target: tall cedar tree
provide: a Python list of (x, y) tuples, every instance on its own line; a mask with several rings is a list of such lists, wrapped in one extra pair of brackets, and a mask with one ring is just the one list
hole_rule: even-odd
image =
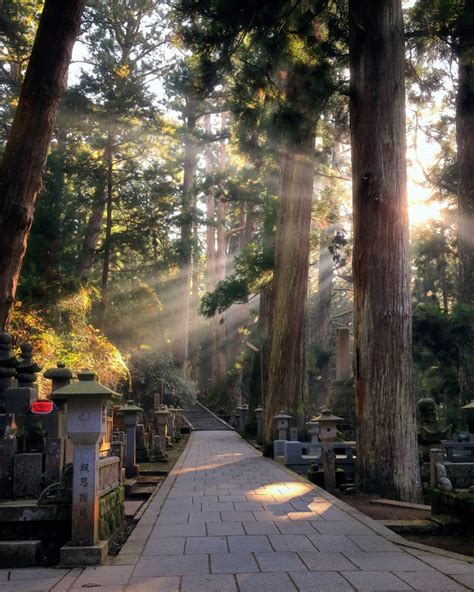
[[(297, 136), (291, 135), (284, 143), (281, 157), (279, 202), (275, 253), (275, 265), (273, 279), (273, 310), (269, 335), (270, 349), (265, 417), (266, 421), (265, 437), (268, 442), (273, 432), (273, 417), (283, 409), (289, 409), (299, 423), (303, 421), (307, 403), (306, 345), (307, 295), (309, 264), (310, 233), (314, 172), (314, 125), (306, 124)], [(294, 71), (287, 79), (287, 101), (293, 105), (303, 83)]]
[(21, 267), (33, 218), (35, 201), (40, 187), (53, 127), (54, 118), (65, 83), (74, 43), (78, 34), (85, 0), (72, 0), (65, 2), (58, 0), (46, 0), (22, 88), (17, 110), (0, 168), (0, 328), (5, 328), (14, 299)]
[[(456, 123), (458, 174), (458, 227), (459, 273), (459, 299), (461, 304), (469, 306), (467, 310), (471, 331), (474, 331), (474, 245), (473, 241), (474, 231), (474, 2), (465, 0), (459, 19), (457, 28), (458, 42), (457, 46), (458, 62), (458, 89), (456, 109)], [(461, 393), (461, 401), (466, 405), (474, 395), (474, 356), (471, 344), (461, 348), (461, 360), (459, 378)]]
[(420, 501), (421, 493), (416, 438), (415, 406), (412, 375), (410, 273), (406, 179), (405, 87), (404, 74), (404, 35), (401, 4), (400, 0), (351, 0), (349, 4), (350, 16), (350, 58), (351, 90), (350, 101), (353, 191), (355, 362), (358, 478), (360, 489), (384, 496), (409, 501)]

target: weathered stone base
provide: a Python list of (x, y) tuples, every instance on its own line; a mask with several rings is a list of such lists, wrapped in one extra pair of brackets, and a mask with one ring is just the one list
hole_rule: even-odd
[(64, 567), (75, 567), (93, 565), (100, 565), (105, 563), (108, 555), (108, 541), (98, 541), (94, 546), (74, 546), (69, 543), (61, 548), (60, 553), (60, 565)]
[(41, 541), (39, 540), (31, 540), (19, 541), (12, 540), (8, 541), (0, 541), (0, 568), (33, 567), (42, 564)]

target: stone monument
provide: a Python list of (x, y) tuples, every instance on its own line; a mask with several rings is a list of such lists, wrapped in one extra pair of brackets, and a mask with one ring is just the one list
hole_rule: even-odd
[(68, 433), (74, 445), (72, 518), (71, 541), (60, 549), (60, 563), (65, 566), (93, 565), (103, 563), (107, 557), (108, 541), (99, 541), (98, 532), (99, 510), (99, 444), (105, 430), (105, 406), (107, 401), (116, 398), (117, 394), (97, 382), (95, 373), (88, 371), (78, 372), (78, 381), (56, 391), (56, 395), (65, 398), (68, 406), (67, 425)]

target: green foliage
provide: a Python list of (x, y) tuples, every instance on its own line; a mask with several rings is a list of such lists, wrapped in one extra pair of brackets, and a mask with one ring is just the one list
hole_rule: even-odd
[(416, 271), (414, 275), (413, 294), (415, 302), (437, 303), (446, 313), (456, 299), (456, 285), (457, 261), (454, 228), (443, 220), (439, 222), (432, 222), (418, 229), (412, 233), (412, 262)]
[(145, 411), (150, 412), (153, 408), (153, 393), (162, 393), (165, 403), (184, 406), (192, 402), (196, 395), (196, 386), (176, 364), (172, 354), (168, 352), (155, 350), (144, 347), (132, 353), (129, 360), (129, 364), (132, 382)]
[(0, 147), (6, 140), (18, 99), (22, 81), (25, 73), (37, 26), (44, 2), (44, 0), (6, 0), (1, 4), (0, 19)]
[(228, 309), (232, 304), (246, 302), (251, 294), (260, 292), (261, 288), (271, 281), (272, 262), (264, 256), (263, 252), (257, 250), (258, 246), (252, 243), (245, 247), (241, 253), (235, 259), (235, 272), (219, 283), (214, 291), (204, 295), (201, 300), (200, 311), (203, 316), (210, 318), (216, 314), (221, 313)]
[[(77, 292), (58, 301), (55, 309), (56, 317), (50, 318), (44, 311), (26, 307), (19, 301), (14, 309), (9, 329), (13, 336), (16, 344), (26, 341), (33, 343), (35, 360), (45, 368), (55, 367), (59, 360), (76, 372), (84, 368), (92, 369), (98, 376), (99, 381), (113, 389), (121, 387), (129, 378), (128, 368), (118, 349), (99, 331), (90, 324), (90, 318), (93, 295), (90, 291), (82, 289)], [(38, 379), (39, 390), (42, 395), (48, 394), (50, 383), (40, 375)]]
[(452, 423), (458, 421), (460, 403), (459, 394), (458, 367), (460, 360), (460, 347), (467, 348), (474, 352), (474, 333), (472, 329), (474, 316), (474, 307), (456, 304), (450, 312), (443, 312), (437, 304), (420, 304), (415, 307), (413, 318), (413, 344), (414, 360), (419, 373), (422, 387), (427, 394), (443, 405), (448, 419)]

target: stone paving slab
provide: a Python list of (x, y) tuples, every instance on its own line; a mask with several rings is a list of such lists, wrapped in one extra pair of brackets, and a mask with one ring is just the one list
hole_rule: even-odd
[(77, 592), (92, 588), (97, 592), (306, 592), (311, 590), (368, 592), (372, 591), (443, 590), (447, 591), (474, 590), (474, 562), (460, 556), (409, 542), (283, 467), (263, 457), (233, 432), (201, 432), (193, 433), (185, 451), (157, 493), (144, 508), (141, 520), (118, 555), (110, 565), (71, 570), (51, 569), (24, 569), (0, 570), (0, 592)]

